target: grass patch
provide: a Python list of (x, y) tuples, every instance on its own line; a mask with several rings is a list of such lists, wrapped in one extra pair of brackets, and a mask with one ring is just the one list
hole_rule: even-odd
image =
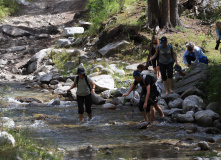
[[(15, 139), (16, 143), (15, 147), (13, 147), (5, 145), (1, 146), (0, 153), (1, 160), (7, 160), (12, 159), (10, 160), (17, 159), (17, 157), (19, 157), (24, 160), (45, 160), (43, 159), (52, 160), (62, 160), (64, 155), (55, 149), (53, 149), (44, 139), (42, 142), (34, 140), (31, 138), (30, 133), (29, 131), (21, 131), (17, 132), (13, 130), (10, 130), (9, 132)], [(45, 145), (44, 146), (44, 147), (41, 146)]]
[(19, 3), (15, 0), (0, 0), (0, 20), (3, 20), (5, 17), (13, 14), (19, 10)]

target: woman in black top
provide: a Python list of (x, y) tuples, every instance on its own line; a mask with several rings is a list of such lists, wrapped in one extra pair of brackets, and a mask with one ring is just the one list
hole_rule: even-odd
[[(152, 40), (150, 46), (149, 54), (147, 62), (155, 53), (156, 51), (156, 48), (160, 45), (159, 38), (155, 35), (153, 35)], [(158, 78), (160, 78), (160, 74), (159, 59), (159, 55), (154, 59), (152, 60), (153, 70), (155, 74), (156, 74)]]

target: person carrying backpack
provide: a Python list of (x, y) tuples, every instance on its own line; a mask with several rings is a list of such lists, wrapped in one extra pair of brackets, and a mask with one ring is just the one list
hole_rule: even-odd
[[(77, 73), (79, 75), (75, 78), (74, 83), (70, 88), (70, 89), (67, 90), (68, 92), (75, 87), (77, 87), (77, 98), (78, 108), (79, 120), (80, 122), (83, 121), (84, 107), (84, 103), (85, 105), (86, 111), (88, 114), (89, 120), (93, 119), (92, 118), (91, 99), (91, 94), (94, 94), (95, 92), (95, 85), (93, 81), (87, 76), (86, 77), (84, 68), (78, 68)], [(92, 90), (90, 86), (90, 85), (92, 85)]]
[(153, 107), (153, 105), (157, 103), (156, 99), (159, 94), (157, 90), (157, 88), (154, 81), (151, 77), (152, 76), (146, 75), (141, 75), (141, 73), (139, 70), (135, 70), (133, 74), (133, 76), (135, 80), (133, 84), (127, 94), (124, 94), (123, 97), (124, 97), (128, 96), (131, 92), (138, 84), (138, 83), (142, 86), (142, 90), (138, 107), (141, 113), (144, 117), (145, 121), (148, 121), (148, 126), (150, 126), (152, 121), (150, 113), (150, 109), (151, 111)]
[[(176, 55), (174, 52), (172, 45), (167, 43), (167, 39), (165, 36), (161, 38), (161, 43), (157, 48), (155, 54), (150, 58), (150, 62), (151, 61), (157, 57), (159, 54), (159, 62), (160, 70), (164, 86), (166, 93), (165, 91), (165, 95), (168, 95), (169, 91), (171, 93), (173, 93), (172, 87), (173, 81), (172, 79), (173, 75), (173, 69), (174, 61), (178, 67), (179, 66)], [(167, 83), (167, 77), (169, 80), (169, 88), (168, 90)]]
[(193, 63), (201, 62), (202, 63), (208, 64), (208, 62), (207, 58), (199, 47), (195, 46), (195, 44), (191, 42), (190, 42), (185, 46), (187, 46), (187, 50), (184, 52), (183, 56), (183, 60), (186, 66), (189, 67), (191, 66), (193, 60)]

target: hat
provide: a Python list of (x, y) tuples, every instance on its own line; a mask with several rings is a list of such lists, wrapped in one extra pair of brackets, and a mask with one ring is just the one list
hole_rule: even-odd
[(85, 74), (85, 69), (83, 68), (78, 68), (77, 70), (77, 74)]
[(167, 43), (167, 38), (165, 36), (161, 38), (161, 43)]
[(141, 75), (140, 71), (136, 70), (133, 72), (133, 77), (140, 77)]

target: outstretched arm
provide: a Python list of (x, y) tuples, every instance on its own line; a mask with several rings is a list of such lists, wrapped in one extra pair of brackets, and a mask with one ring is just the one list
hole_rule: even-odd
[(155, 54), (151, 57), (149, 61), (151, 61), (157, 57), (159, 53), (158, 50), (158, 49), (157, 47)]
[(95, 84), (92, 80), (90, 84), (92, 85), (92, 88), (91, 93), (94, 94), (95, 92)]
[(66, 91), (69, 91), (75, 87), (76, 87), (77, 83), (75, 81), (74, 84)]
[(177, 57), (173, 49), (172, 48), (172, 53), (174, 61), (175, 61), (176, 65), (179, 65), (177, 59)]
[(121, 97), (125, 97), (128, 96), (135, 87), (135, 85), (133, 84), (127, 94), (125, 94)]

